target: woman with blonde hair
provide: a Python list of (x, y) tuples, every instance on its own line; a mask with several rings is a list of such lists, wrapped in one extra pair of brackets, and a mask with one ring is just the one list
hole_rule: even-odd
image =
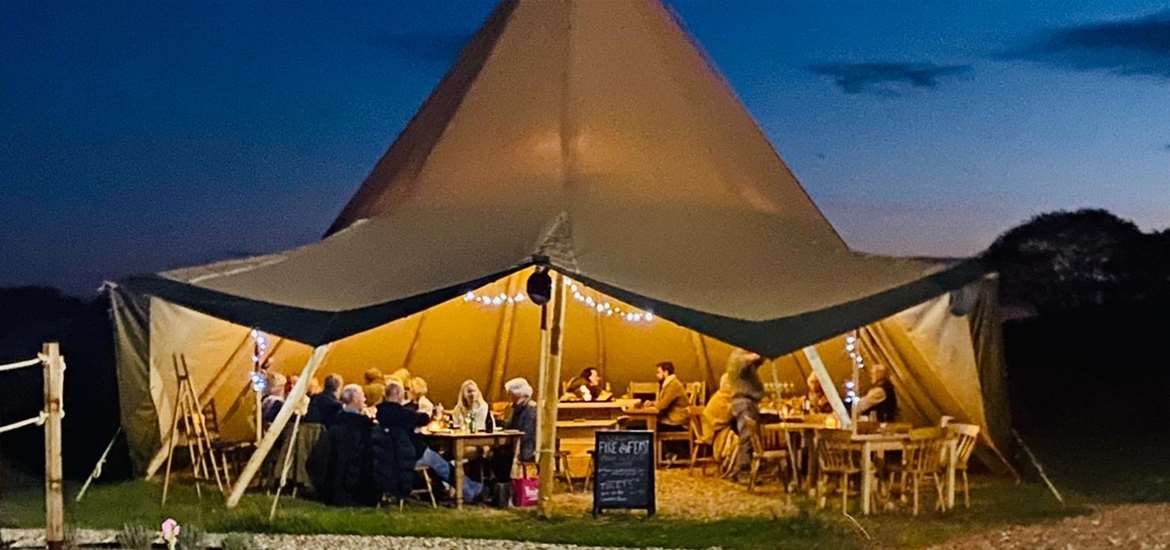
[(434, 414), (435, 406), (427, 397), (429, 389), (427, 382), (422, 378), (418, 376), (414, 376), (406, 386), (409, 401), (407, 405), (409, 407), (413, 406), (417, 410), (430, 416)]
[(475, 381), (467, 380), (461, 384), (456, 404), (451, 413), (455, 419), (459, 419), (470, 431), (477, 432), (488, 431), (489, 422), (494, 430), (494, 422), (491, 417), (490, 409)]

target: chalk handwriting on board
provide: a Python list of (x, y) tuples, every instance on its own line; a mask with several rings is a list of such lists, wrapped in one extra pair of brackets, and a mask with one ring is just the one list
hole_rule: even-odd
[(595, 438), (596, 450), (594, 464), (594, 515), (600, 514), (603, 509), (646, 509), (651, 516), (655, 513), (654, 442), (652, 433), (644, 431), (598, 431)]

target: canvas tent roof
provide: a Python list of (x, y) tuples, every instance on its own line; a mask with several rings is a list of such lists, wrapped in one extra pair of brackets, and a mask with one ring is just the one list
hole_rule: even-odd
[(254, 326), (313, 346), (334, 341), (422, 310), (531, 265), (543, 262), (623, 301), (732, 344), (776, 356), (889, 315), (977, 279), (984, 271), (974, 263), (951, 265), (867, 255), (849, 250), (801, 187), (738, 100), (669, 13), (657, 2), (518, 1), (502, 2), (347, 205), (324, 240), (282, 254), (125, 279), (123, 286), (245, 326)]

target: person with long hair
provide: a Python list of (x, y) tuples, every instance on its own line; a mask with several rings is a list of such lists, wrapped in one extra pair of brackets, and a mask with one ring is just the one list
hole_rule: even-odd
[(494, 431), (494, 421), (491, 416), (490, 408), (476, 382), (472, 380), (466, 380), (461, 385), (456, 404), (452, 411), (453, 418), (465, 425), (469, 431), (478, 432), (488, 431), (489, 422)]

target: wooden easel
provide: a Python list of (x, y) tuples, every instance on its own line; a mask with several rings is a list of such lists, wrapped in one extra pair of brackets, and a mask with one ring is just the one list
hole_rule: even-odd
[(191, 383), (185, 357), (172, 355), (176, 375), (177, 389), (167, 452), (162, 499), (161, 505), (165, 505), (168, 494), (173, 455), (179, 436), (182, 435), (190, 457), (197, 495), (201, 498), (200, 479), (210, 479), (209, 468), (220, 491), (224, 493), (224, 486), (199, 402)]

